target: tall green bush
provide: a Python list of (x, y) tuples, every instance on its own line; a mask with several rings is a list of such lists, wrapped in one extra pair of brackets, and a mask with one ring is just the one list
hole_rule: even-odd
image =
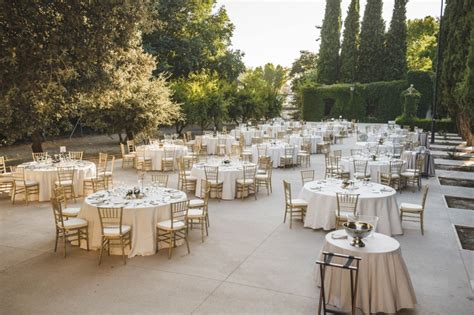
[(359, 20), (360, 16), (359, 11), (359, 0), (352, 0), (344, 24), (343, 41), (341, 46), (340, 65), (340, 82), (344, 82), (351, 83), (356, 81), (358, 54), (360, 31), (360, 24)]
[(417, 112), (417, 117), (424, 118), (426, 117), (427, 111), (431, 109), (433, 101), (434, 77), (434, 72), (430, 71), (412, 70), (407, 72), (407, 81), (409, 85), (413, 84), (416, 89), (421, 93), (421, 96)]

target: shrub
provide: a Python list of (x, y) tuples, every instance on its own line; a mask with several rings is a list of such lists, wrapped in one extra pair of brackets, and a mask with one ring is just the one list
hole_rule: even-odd
[[(396, 118), (396, 123), (400, 125), (400, 126), (409, 125), (412, 130), (415, 127), (421, 128), (425, 131), (431, 131), (431, 119), (425, 118), (416, 118), (410, 119), (401, 116)], [(435, 120), (435, 132), (438, 131), (454, 133), (457, 133), (456, 125), (451, 119), (447, 118), (445, 119)]]
[(430, 71), (412, 70), (407, 72), (407, 81), (408, 85), (413, 84), (416, 89), (421, 93), (421, 96), (417, 112), (417, 117), (425, 118), (427, 111), (431, 108), (433, 101), (434, 77), (434, 72)]

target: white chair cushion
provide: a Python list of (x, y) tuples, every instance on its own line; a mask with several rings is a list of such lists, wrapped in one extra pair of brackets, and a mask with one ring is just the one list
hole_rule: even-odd
[(391, 177), (396, 179), (400, 178), (400, 175), (398, 174), (391, 174)]
[(186, 180), (189, 181), (197, 181), (197, 178), (195, 176), (187, 175), (186, 176)]
[(414, 173), (415, 171), (415, 169), (406, 169), (405, 172), (410, 172)]
[[(253, 179), (247, 179), (246, 181), (245, 179), (245, 184), (248, 185), (253, 184), (254, 180), (253, 182)], [(239, 184), (243, 185), (244, 183), (244, 179), (238, 179), (235, 181)]]
[[(103, 230), (105, 236), (120, 236), (120, 231), (118, 226), (116, 227), (108, 227), (104, 228), (104, 232)], [(128, 225), (122, 225), (122, 236), (131, 230), (131, 227)]]
[(11, 183), (13, 182), (13, 178), (11, 177), (4, 176), (0, 176), (0, 183)]
[[(171, 230), (171, 220), (167, 220), (165, 221), (159, 222), (157, 223), (157, 227), (164, 230)], [(177, 230), (182, 228), (186, 226), (185, 225), (183, 221), (174, 221), (173, 226), (173, 230)]]
[(266, 174), (266, 171), (264, 170), (257, 170), (257, 174)]
[(12, 177), (13, 174), (11, 172), (7, 172), (5, 173), (0, 173), (0, 178), (3, 177)]
[(183, 159), (187, 160), (191, 160), (195, 158), (194, 157), (193, 155), (187, 155), (183, 156)]
[(411, 177), (415, 176), (415, 173), (414, 172), (410, 172), (406, 171), (407, 172), (403, 172), (402, 171), (401, 176), (407, 177)]
[(358, 178), (356, 179), (365, 178), (367, 175), (366, 174), (357, 172), (355, 174), (354, 172), (354, 177)]
[(245, 151), (245, 149), (242, 153), (242, 155), (252, 155), (252, 152), (248, 151)]
[(27, 186), (31, 186), (38, 185), (40, 184), (36, 181), (30, 180), (26, 180), (24, 181), (16, 181), (16, 185), (19, 186), (24, 186), (25, 183), (26, 185)]
[(63, 220), (65, 229), (72, 229), (84, 227), (88, 226), (88, 222), (86, 220), (79, 218), (70, 218), (72, 219), (64, 220), (64, 222)]
[(79, 214), (80, 210), (80, 208), (72, 207), (67, 207), (62, 210), (63, 215), (66, 216), (77, 216)]
[(308, 206), (308, 202), (302, 199), (291, 199), (291, 204), (294, 206)]
[(208, 181), (210, 185), (213, 185), (214, 186), (223, 184), (223, 180), (219, 180), (218, 178), (217, 183), (215, 180), (209, 181)]
[(258, 180), (265, 180), (269, 178), (268, 175), (264, 174), (258, 174), (254, 177)]
[(189, 201), (189, 207), (201, 207), (205, 205), (204, 200), (200, 199), (193, 199)]
[(422, 206), (417, 204), (407, 203), (401, 203), (400, 208), (401, 209), (403, 209), (405, 211), (420, 211), (422, 210)]
[(113, 174), (113, 172), (111, 171), (106, 171), (105, 174), (107, 176), (112, 176)]
[(282, 158), (280, 159), (293, 159), (293, 156), (289, 155), (284, 155), (280, 157)]
[(166, 162), (174, 161), (174, 158), (162, 158), (163, 161), (168, 161)]
[(188, 212), (188, 218), (197, 218), (202, 217), (204, 213), (202, 209), (189, 209)]
[(125, 159), (133, 159), (135, 158), (135, 154), (124, 154), (123, 157)]
[(72, 185), (72, 180), (64, 180), (60, 182), (59, 180), (57, 181), (55, 181), (55, 185), (59, 185), (57, 186), (61, 185), (68, 186)]

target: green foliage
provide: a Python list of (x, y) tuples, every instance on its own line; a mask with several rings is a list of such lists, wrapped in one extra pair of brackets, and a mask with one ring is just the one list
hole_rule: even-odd
[[(466, 69), (465, 73), (464, 78), (458, 89), (459, 97), (466, 111), (470, 118), (471, 131), (474, 131), (474, 75), (474, 27), (471, 31), (469, 50), (466, 65)], [(471, 19), (474, 20), (474, 13)]]
[(385, 54), (385, 74), (384, 79), (385, 81), (400, 80), (405, 78), (407, 69), (407, 62), (406, 58), (407, 52), (407, 36), (406, 13), (406, 5), (409, 0), (395, 0), (392, 18), (389, 29), (386, 35)]
[(363, 20), (361, 26), (358, 71), (357, 80), (364, 83), (380, 81), (383, 80), (384, 72), (384, 55), (385, 23), (382, 18), (382, 10), (383, 4), (381, 0), (367, 0)]
[[(303, 88), (303, 110), (302, 108), (303, 119), (309, 121), (316, 121), (329, 118), (342, 116), (348, 119), (357, 119), (364, 122), (385, 122), (394, 118), (402, 113), (402, 106), (400, 103), (400, 93), (408, 87), (406, 81), (392, 81), (390, 82), (376, 82), (365, 84), (337, 84), (328, 86), (327, 85)], [(351, 92), (351, 87), (355, 88)]]
[(426, 71), (430, 70), (434, 70), (434, 62), (436, 54), (437, 42), (437, 34), (439, 30), (439, 20), (430, 16), (428, 16), (422, 19), (418, 19), (408, 20), (407, 25), (407, 65), (409, 70), (422, 70)]
[(317, 77), (319, 83), (330, 84), (337, 82), (338, 78), (339, 60), (340, 39), (341, 23), (341, 0), (327, 0), (326, 5), (325, 14), (321, 31), (321, 41), (317, 66)]
[[(474, 141), (470, 111), (466, 106), (472, 106), (472, 104), (465, 104), (459, 91), (468, 70), (466, 60), (468, 59), (469, 47), (466, 43), (470, 38), (471, 33), (474, 26), (474, 2), (470, 1), (454, 0), (449, 0), (447, 3), (445, 13), (443, 20), (444, 25), (442, 31), (443, 44), (442, 59), (440, 82), (440, 94), (443, 106), (446, 108), (451, 118), (455, 120), (459, 131), (462, 137), (467, 141), (467, 145), (472, 145)], [(471, 85), (470, 89), (474, 88)]]
[(341, 65), (340, 68), (340, 81), (350, 83), (355, 82), (357, 73), (358, 51), (360, 36), (360, 25), (359, 21), (360, 17), (359, 9), (360, 11), (359, 0), (352, 0), (348, 10), (347, 16), (344, 23), (343, 41), (342, 42), (340, 60)]
[(316, 82), (316, 72), (315, 68), (317, 61), (317, 54), (307, 51), (300, 51), (300, 57), (294, 61), (290, 70), (289, 76), (291, 79), (291, 87), (293, 95), (292, 105), (298, 108), (302, 108), (302, 89), (307, 86), (312, 84), (312, 82)]
[(240, 51), (230, 49), (231, 39), (234, 27), (230, 21), (224, 7), (216, 8), (216, 0), (164, 0), (152, 2), (156, 12), (154, 16), (157, 23), (156, 30), (144, 36), (144, 45), (147, 51), (156, 56), (159, 62), (156, 69), (156, 73), (169, 73), (172, 79), (187, 77), (192, 73), (207, 71), (215, 72), (221, 77), (231, 81), (237, 79), (238, 75), (245, 70)]
[(408, 84), (413, 84), (416, 89), (421, 93), (421, 97), (418, 108), (416, 117), (417, 116), (422, 118), (426, 117), (427, 111), (431, 109), (433, 102), (434, 77), (434, 73), (431, 71), (412, 70), (407, 72), (407, 80)]
[[(396, 123), (402, 126), (409, 126), (413, 130), (415, 126), (424, 130), (431, 130), (431, 124), (432, 120), (425, 118), (408, 118), (400, 116), (395, 119)], [(448, 118), (449, 119), (441, 119), (435, 121), (435, 129), (442, 133), (444, 132), (457, 133), (457, 129), (456, 125), (452, 120)]]
[(412, 86), (409, 87), (409, 88), (401, 93), (401, 102), (403, 105), (403, 112), (402, 116), (408, 119), (414, 119), (416, 116), (419, 100), (420, 102), (421, 94)]

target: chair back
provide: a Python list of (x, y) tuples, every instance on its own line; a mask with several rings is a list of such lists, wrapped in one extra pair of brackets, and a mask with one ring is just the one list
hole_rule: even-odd
[(416, 173), (414, 174), (419, 176), (423, 171), (425, 159), (425, 156), (422, 154), (418, 154), (416, 158), (415, 172)]
[(57, 169), (57, 173), (60, 186), (66, 184), (67, 181), (69, 181), (73, 182), (74, 176), (74, 172), (75, 168), (73, 167), (58, 167)]
[(286, 133), (285, 131), (278, 131), (277, 134), (277, 138), (279, 139), (283, 139)]
[(258, 144), (257, 147), (257, 151), (259, 159), (261, 157), (267, 156), (267, 145), (265, 144)]
[(98, 170), (106, 170), (107, 168), (108, 155), (109, 154), (100, 152), (99, 154), (98, 165)]
[(404, 162), (400, 160), (396, 160), (394, 161), (390, 161), (390, 173), (392, 174), (396, 174), (400, 175)]
[(334, 150), (333, 152), (333, 156), (338, 157), (342, 157), (342, 150)]
[(206, 180), (207, 181), (212, 184), (217, 184), (218, 182), (219, 171), (219, 167), (217, 166), (205, 166), (204, 168), (205, 172)]
[(309, 154), (311, 154), (311, 143), (303, 143), (301, 146), (301, 150), (305, 151)]
[(192, 132), (191, 131), (187, 131), (186, 134), (188, 142), (189, 141), (193, 140), (192, 139)]
[(302, 172), (301, 170), (301, 175), (302, 183), (303, 185), (308, 182), (314, 181), (314, 177), (315, 171), (313, 170), (303, 170)]
[(13, 173), (13, 177), (14, 181), (16, 184), (25, 185), (25, 180), (26, 182), (25, 175), (25, 171), (23, 167), (15, 167)]
[(423, 211), (425, 209), (425, 205), (429, 189), (429, 185), (424, 185), (423, 189), (422, 202), (422, 207)]
[(135, 145), (135, 141), (133, 140), (127, 140), (126, 143), (128, 149), (128, 153), (132, 153), (136, 151)]
[(359, 194), (354, 194), (336, 193), (337, 201), (337, 215), (341, 217), (341, 212), (349, 212), (355, 215), (358, 202)]
[(122, 225), (123, 211), (123, 207), (97, 207), (100, 220), (102, 235), (104, 235), (105, 229), (105, 228), (116, 227), (114, 228), (119, 228), (119, 233), (122, 234)]
[(175, 223), (182, 222), (186, 222), (187, 217), (188, 213), (189, 201), (187, 200), (185, 201), (181, 201), (173, 203), (170, 204), (170, 213), (171, 229), (173, 229)]
[(367, 169), (368, 161), (366, 160), (354, 159), (353, 162), (354, 168), (354, 172), (357, 173), (361, 173), (365, 175), (367, 174)]
[(32, 154), (33, 161), (37, 161), (36, 162), (47, 159), (49, 157), (48, 152), (35, 152), (37, 153), (32, 153)]
[(218, 145), (221, 146), (226, 146), (226, 138), (224, 137), (218, 137)]
[(254, 165), (246, 165), (244, 166), (243, 167), (243, 178), (244, 184), (249, 183), (255, 180), (256, 168), (256, 166)]
[(8, 173), (7, 172), (6, 167), (5, 158), (4, 156), (0, 156), (0, 174)]
[(175, 149), (173, 148), (164, 148), (164, 158), (167, 159), (173, 159), (174, 161), (175, 153)]
[(284, 180), (283, 181), (284, 186), (285, 202), (287, 206), (290, 206), (291, 204), (291, 184), (288, 182)]
[(201, 182), (201, 195), (204, 202), (204, 211), (207, 212), (208, 202), (208, 201), (210, 197), (210, 192), (211, 188), (207, 180), (202, 179)]
[(290, 157), (293, 158), (294, 152), (294, 146), (288, 145), (286, 145), (285, 148), (285, 155), (286, 157)]
[(51, 200), (55, 224), (57, 227), (64, 228), (64, 220), (62, 212), (62, 207), (60, 199), (56, 198), (57, 197), (52, 197)]
[(151, 175), (151, 179), (152, 183), (156, 184), (161, 187), (167, 187), (167, 186), (169, 175), (165, 174), (153, 173)]
[(267, 169), (267, 165), (268, 166), (272, 167), (272, 163), (271, 158), (270, 156), (260, 156), (258, 161), (259, 163), (259, 168), (262, 169)]
[(340, 160), (341, 158), (338, 156), (329, 156), (329, 160), (331, 168), (336, 171), (339, 170)]
[(82, 160), (83, 158), (83, 151), (69, 151), (68, 153), (69, 159), (74, 160)]

